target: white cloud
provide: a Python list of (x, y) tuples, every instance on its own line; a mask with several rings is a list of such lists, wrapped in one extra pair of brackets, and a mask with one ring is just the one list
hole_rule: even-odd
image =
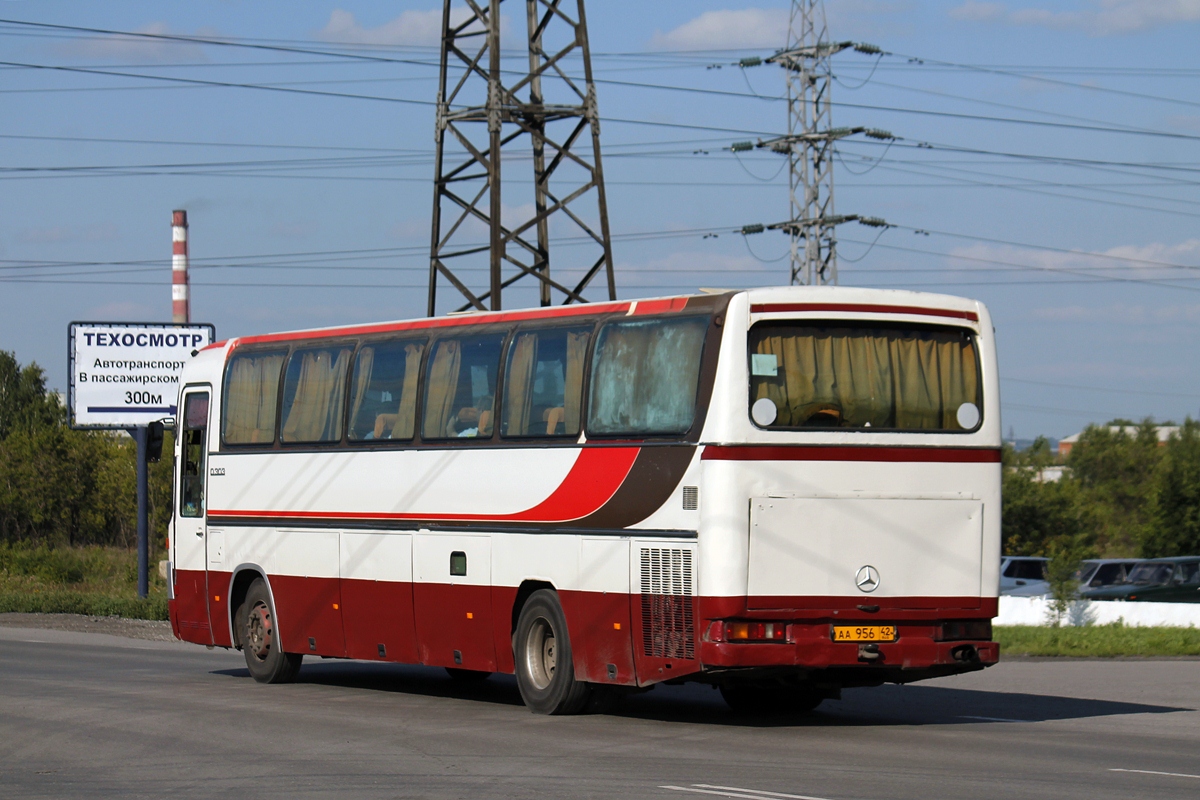
[[(67, 56), (94, 60), (129, 61), (144, 63), (163, 63), (175, 61), (207, 61), (202, 45), (181, 41), (132, 36), (95, 36), (64, 42), (55, 47), (58, 52)], [(138, 28), (133, 32), (160, 36), (174, 34), (165, 22), (153, 22)]]
[[(1180, 272), (1157, 264), (1178, 265), (1200, 269), (1200, 239), (1193, 238), (1175, 244), (1153, 243), (1142, 245), (1122, 245), (1092, 254), (1044, 251), (1012, 246), (980, 244), (954, 249), (953, 254), (968, 258), (998, 261), (1006, 264), (1029, 265), (1031, 269), (1068, 270), (1099, 270), (1096, 274), (1117, 274), (1114, 270), (1124, 271), (1127, 276), (1143, 279), (1160, 279), (1172, 276), (1178, 277)], [(976, 269), (987, 269), (983, 266)]]
[(749, 8), (740, 10), (727, 10), (709, 11), (665, 33), (656, 32), (651, 39), (650, 47), (663, 50), (712, 50), (738, 48), (783, 48), (788, 38), (789, 12), (785, 9), (765, 9)]
[[(351, 44), (380, 45), (439, 45), (441, 40), (443, 12), (441, 8), (426, 10), (406, 10), (397, 17), (376, 27), (365, 27), (359, 23), (353, 13), (342, 9), (335, 9), (324, 27), (318, 32), (318, 36), (326, 41)], [(451, 9), (451, 23), (459, 23), (470, 15), (466, 8)]]
[(1200, 304), (1151, 307), (1139, 304), (1123, 304), (1119, 303), (1100, 307), (1092, 307), (1077, 305), (1038, 308), (1031, 313), (1035, 319), (1051, 322), (1072, 322), (1095, 323), (1106, 325), (1130, 325), (1149, 326), (1165, 324), (1190, 323), (1200, 321)]
[(1168, 25), (1200, 21), (1200, 0), (1089, 0), (1081, 7), (1074, 10), (1060, 11), (1043, 8), (1011, 8), (1003, 3), (969, 0), (950, 10), (950, 16), (958, 20), (1069, 30), (1080, 30), (1094, 36), (1134, 33)]
[[(745, 48), (762, 49), (778, 49), (786, 47), (791, 14), (787, 8), (744, 8), (746, 9), (708, 11), (667, 32), (657, 32), (651, 37), (649, 48), (665, 50), (715, 50)], [(878, 33), (883, 29), (876, 19), (882, 15), (894, 15), (909, 9), (909, 4), (903, 0), (832, 0), (825, 5), (830, 37), (836, 39), (857, 34)]]

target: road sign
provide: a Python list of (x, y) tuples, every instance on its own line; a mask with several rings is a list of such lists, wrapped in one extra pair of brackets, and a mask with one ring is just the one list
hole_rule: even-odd
[(72, 322), (69, 327), (69, 363), (68, 400), (72, 427), (122, 429), (144, 426), (161, 419), (175, 416), (181, 370), (194, 354), (215, 340), (215, 328), (210, 324), (179, 325), (152, 323), (122, 323)]

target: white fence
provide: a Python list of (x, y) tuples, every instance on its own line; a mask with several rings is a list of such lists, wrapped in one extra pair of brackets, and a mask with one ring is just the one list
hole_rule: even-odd
[[(1082, 600), (1073, 603), (1061, 624), (1072, 626), (1115, 623), (1119, 621), (1126, 625), (1135, 627), (1152, 626), (1200, 627), (1200, 603), (1170, 603)], [(1050, 599), (1046, 597), (1023, 597), (1001, 596), (999, 600), (999, 615), (992, 621), (996, 625), (1048, 625), (1053, 623), (1053, 613), (1050, 608)]]

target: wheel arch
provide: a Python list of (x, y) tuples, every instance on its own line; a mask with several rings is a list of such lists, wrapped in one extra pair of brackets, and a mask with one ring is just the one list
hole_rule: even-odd
[(524, 605), (532, 594), (543, 589), (548, 589), (558, 594), (557, 588), (549, 581), (533, 579), (525, 579), (519, 586), (511, 609), (510, 624), (510, 652), (515, 643), (513, 639), (516, 634), (517, 623)]
[(270, 580), (265, 569), (255, 563), (243, 563), (234, 568), (231, 574), (227, 595), (229, 599), (227, 621), (230, 633), (230, 640), (235, 649), (241, 649), (241, 644), (239, 640), (234, 618), (238, 609), (245, 600), (249, 588), (255, 579), (262, 579), (265, 584), (275, 620), (275, 630), (279, 630), (278, 614), (274, 612), (276, 605)]

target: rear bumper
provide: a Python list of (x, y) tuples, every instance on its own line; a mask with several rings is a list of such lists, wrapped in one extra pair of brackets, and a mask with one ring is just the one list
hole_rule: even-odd
[[(998, 610), (997, 598), (881, 598), (875, 600), (860, 598), (820, 598), (819, 608), (808, 598), (787, 598), (793, 602), (768, 610), (747, 608), (748, 603), (730, 598), (700, 598), (697, 633), (700, 668), (705, 673), (772, 671), (807, 673), (833, 672), (854, 676), (854, 683), (902, 682), (981, 669), (999, 661), (999, 644), (989, 640), (943, 639), (943, 621), (990, 620)], [(713, 622), (732, 619), (770, 620), (787, 625), (783, 642), (727, 642), (713, 639)], [(834, 642), (832, 632), (833, 625), (894, 625), (898, 632), (896, 641), (872, 643)]]

